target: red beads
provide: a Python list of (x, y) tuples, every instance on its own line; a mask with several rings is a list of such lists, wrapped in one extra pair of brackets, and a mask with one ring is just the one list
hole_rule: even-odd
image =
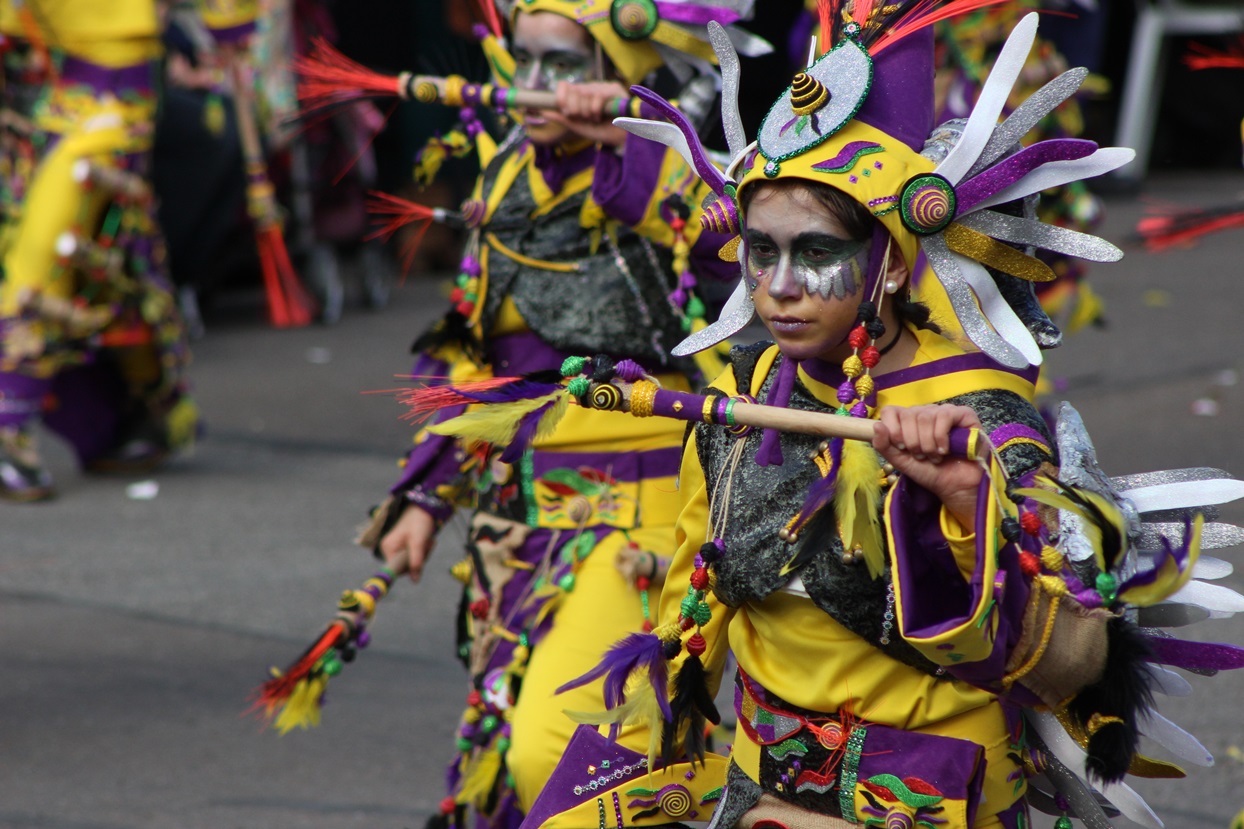
[(455, 310), (461, 315), (467, 317), (471, 316), (475, 308), (475, 303), (463, 301), (455, 305)]
[(490, 603), (489, 599), (485, 597), (472, 602), (469, 606), (470, 613), (474, 618), (482, 620), (487, 618), (490, 608)]
[(482, 703), (482, 697), (478, 690), (471, 690), (466, 699), (467, 704), (472, 707), (479, 707)]
[(868, 333), (862, 325), (854, 328), (850, 333), (848, 337), (848, 343), (853, 348), (862, 348), (868, 344), (869, 340)]
[(1038, 515), (1034, 512), (1028, 512), (1020, 516), (1020, 524), (1023, 531), (1030, 535), (1035, 536), (1039, 533), (1043, 525)]
[(698, 631), (687, 640), (686, 647), (688, 653), (694, 656), (698, 656), (704, 653), (707, 647), (706, 640)]
[(636, 579), (636, 588), (641, 591), (647, 591), (651, 585), (650, 579), (645, 576), (638, 576)]
[(1029, 552), (1020, 552), (1020, 557), (1019, 557), (1021, 569), (1028, 577), (1034, 577), (1040, 573), (1041, 565), (1039, 557)]
[(455, 810), (456, 806), (456, 802), (454, 796), (447, 796), (440, 801), (439, 808), (440, 813), (444, 815), (452, 814)]
[(704, 568), (698, 568), (693, 571), (690, 578), (690, 582), (693, 587), (698, 590), (703, 590), (707, 588), (709, 580), (708, 571)]
[(881, 356), (880, 352), (875, 346), (869, 345), (863, 349), (860, 354), (860, 358), (862, 362), (866, 367), (871, 368), (875, 367), (878, 363)]
[(450, 291), (450, 301), (456, 305), (460, 303), (464, 300), (466, 293), (464, 289), (460, 287), (456, 287)]

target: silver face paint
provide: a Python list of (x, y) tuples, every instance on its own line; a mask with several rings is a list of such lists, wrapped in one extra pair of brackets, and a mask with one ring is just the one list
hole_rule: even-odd
[(520, 88), (538, 90), (554, 90), (560, 82), (579, 83), (591, 79), (594, 73), (595, 56), (593, 51), (580, 41), (541, 33), (530, 42), (516, 38), (513, 50), (515, 65), (514, 84)]
[(863, 283), (868, 252), (866, 242), (839, 238), (823, 233), (804, 233), (797, 236), (786, 246), (780, 245), (767, 235), (756, 231), (749, 231), (747, 241), (747, 270), (749, 287), (755, 290), (761, 280), (769, 279), (768, 290), (773, 297), (805, 291), (826, 298), (844, 299), (855, 294)]

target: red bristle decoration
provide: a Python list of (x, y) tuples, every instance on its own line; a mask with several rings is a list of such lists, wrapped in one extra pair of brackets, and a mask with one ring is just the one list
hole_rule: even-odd
[(834, 26), (838, 4), (833, 0), (818, 0), (817, 5), (818, 20), (820, 28), (819, 53), (823, 55), (831, 48), (833, 38)]
[(933, 24), (952, 17), (977, 11), (984, 8), (1006, 2), (1008, 0), (956, 0), (943, 4), (938, 0), (920, 0), (903, 14), (902, 18), (869, 45), (869, 52), (874, 56), (905, 37)]
[(866, 25), (871, 14), (874, 6), (873, 0), (855, 0), (852, 11), (852, 19), (862, 26)]
[(515, 377), (502, 377), (483, 380), (403, 390), (397, 396), (398, 401), (407, 407), (407, 412), (402, 417), (406, 420), (415, 420), (441, 409), (452, 406), (478, 402), (468, 394), (489, 391), (522, 380)]
[(1189, 45), (1189, 53), (1184, 58), (1185, 65), (1194, 70), (1201, 70), (1213, 68), (1244, 68), (1244, 40), (1228, 49), (1222, 50), (1216, 50), (1203, 44), (1197, 43)]
[(322, 38), (315, 38), (309, 55), (294, 59), (294, 69), (300, 77), (297, 96), (307, 112), (324, 107), (370, 96), (399, 96), (398, 78), (375, 72), (345, 56)]
[(316, 641), (304, 653), (279, 676), (274, 677), (263, 683), (253, 694), (255, 701), (251, 707), (251, 711), (263, 709), (269, 716), (289, 698), (298, 682), (308, 676), (316, 664), (337, 642), (346, 630), (345, 624), (338, 621), (332, 623)]
[(290, 259), (279, 225), (272, 224), (257, 231), (256, 238), (262, 273), (271, 321), (275, 327), (302, 327), (310, 324), (314, 316), (315, 302), (303, 287)]
[(379, 227), (367, 235), (365, 239), (380, 239), (387, 241), (404, 226), (411, 224), (416, 226), (412, 234), (408, 237), (403, 246), (403, 272), (410, 272), (416, 252), (433, 221), (434, 209), (383, 192), (371, 191), (367, 206), (368, 212), (378, 217), (385, 217)]
[(502, 37), (503, 33), (502, 23), (495, 4), (492, 0), (477, 0), (480, 15), (492, 34), (498, 38)]

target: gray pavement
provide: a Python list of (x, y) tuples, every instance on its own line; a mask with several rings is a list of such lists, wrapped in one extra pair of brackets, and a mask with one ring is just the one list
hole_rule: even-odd
[[(196, 451), (150, 477), (160, 488), (153, 500), (132, 500), (125, 492), (132, 479), (83, 476), (50, 439), (45, 446), (63, 494), (55, 503), (0, 507), (0, 725), (0, 828), (103, 829), (418, 827), (439, 802), (441, 773), (464, 691), (462, 671), (452, 657), (450, 620), (457, 585), (435, 565), (421, 586), (400, 583), (376, 614), (374, 645), (332, 682), (321, 728), (278, 737), (242, 715), (248, 694), (269, 667), (294, 657), (331, 615), (337, 594), (370, 575), (368, 555), (350, 545), (351, 530), (395, 475), (394, 459), (410, 437), (391, 398), (362, 391), (390, 388), (410, 365), (405, 346), (444, 305), (439, 282), (411, 278), (382, 312), (352, 311), (336, 326), (274, 332), (254, 318), (209, 319), (208, 338), (197, 345), (193, 378), (210, 430)], [(1111, 328), (1080, 333), (1048, 360), (1065, 393), (1083, 413), (1107, 471), (1119, 474), (1173, 466), (1214, 465), (1244, 476), (1243, 321), (1244, 233), (1211, 235), (1194, 249), (1150, 256), (1129, 243), (1124, 263), (1094, 268), (1093, 283), (1106, 300)], [(1220, 758), (1215, 769), (1192, 769), (1189, 780), (1142, 787), (1170, 828), (1223, 827), (1244, 804), (1243, 677), (1193, 678), (1197, 693), (1167, 709)], [(1155, 177), (1145, 195), (1154, 200), (1216, 205), (1244, 189), (1244, 174), (1231, 172)], [(1110, 199), (1105, 234), (1122, 243), (1142, 208), (1138, 199)], [(1230, 620), (1204, 633), (1244, 644), (1244, 622)], [(456, 560), (451, 530), (436, 559), (445, 566)], [(1234, 506), (1226, 515), (1244, 522), (1244, 509)]]

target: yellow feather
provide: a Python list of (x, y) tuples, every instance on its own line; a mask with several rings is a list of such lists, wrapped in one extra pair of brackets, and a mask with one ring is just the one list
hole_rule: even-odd
[(571, 720), (579, 723), (595, 725), (638, 725), (646, 729), (649, 736), (648, 754), (649, 768), (654, 768), (660, 751), (664, 721), (664, 715), (654, 690), (650, 683), (641, 680), (636, 686), (625, 703), (613, 709), (601, 712), (577, 712), (568, 710), (564, 712)]
[(458, 803), (474, 805), (476, 808), (483, 809), (495, 785), (501, 769), (502, 759), (500, 752), (491, 748), (483, 751), (473, 759), (455, 798)]
[(320, 725), (321, 701), (328, 678), (325, 674), (299, 680), (272, 725), (283, 735), (296, 728), (306, 729)]
[(1195, 517), (1189, 532), (1190, 537), (1187, 541), (1189, 549), (1187, 559), (1181, 572), (1172, 558), (1166, 558), (1158, 576), (1152, 583), (1135, 587), (1119, 593), (1119, 599), (1128, 604), (1141, 607), (1154, 605), (1168, 598), (1188, 583), (1199, 556), (1201, 539), (1205, 516), (1199, 513)]
[(566, 392), (561, 391), (533, 399), (503, 403), (485, 404), (460, 416), (429, 427), (427, 431), (440, 435), (458, 437), (470, 442), (492, 444), (502, 446), (512, 442), (522, 417), (550, 402), (558, 403), (541, 420), (538, 433), (548, 434), (556, 424), (553, 415), (558, 419), (565, 413)]
[(881, 470), (878, 456), (871, 446), (855, 441), (844, 441), (840, 470), (837, 478), (833, 504), (845, 551), (857, 546), (862, 548), (870, 576), (875, 579), (883, 573), (884, 564), (879, 508), (881, 493)]

